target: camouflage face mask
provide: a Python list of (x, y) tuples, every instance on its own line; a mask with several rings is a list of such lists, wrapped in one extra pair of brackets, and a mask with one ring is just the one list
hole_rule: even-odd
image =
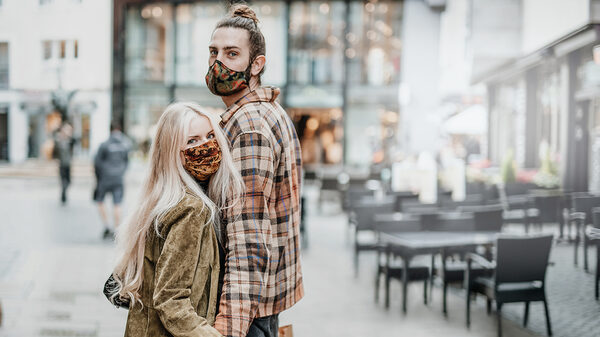
[(187, 172), (199, 181), (207, 181), (219, 168), (221, 160), (221, 150), (216, 140), (212, 139), (202, 144), (182, 150), (184, 159), (183, 165)]
[(230, 69), (217, 59), (209, 69), (205, 78), (207, 86), (212, 93), (219, 96), (228, 96), (236, 93), (248, 87), (249, 86), (251, 63), (245, 71), (235, 71)]

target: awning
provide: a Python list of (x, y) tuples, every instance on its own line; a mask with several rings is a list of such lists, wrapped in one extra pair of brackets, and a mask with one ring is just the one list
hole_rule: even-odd
[(478, 135), (487, 134), (487, 109), (482, 105), (477, 105), (472, 105), (461, 112), (449, 118), (443, 123), (442, 128), (446, 133), (451, 134)]

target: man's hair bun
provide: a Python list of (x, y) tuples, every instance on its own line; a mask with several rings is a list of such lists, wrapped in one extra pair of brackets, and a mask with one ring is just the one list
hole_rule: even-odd
[(257, 25), (259, 21), (257, 17), (255, 12), (248, 6), (244, 4), (238, 4), (232, 6), (230, 12), (231, 17), (239, 17), (246, 18), (252, 20)]

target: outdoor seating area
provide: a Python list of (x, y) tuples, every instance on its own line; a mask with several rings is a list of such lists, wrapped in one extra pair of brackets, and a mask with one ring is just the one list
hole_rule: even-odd
[[(450, 194), (439, 193), (436, 203), (420, 203), (418, 193), (390, 191), (383, 181), (364, 180), (349, 187), (351, 179), (345, 178), (345, 184), (338, 182), (340, 209), (347, 215), (349, 236), (352, 247), (355, 277), (368, 272), (359, 266), (359, 255), (370, 251), (375, 257), (374, 294), (375, 302), (390, 310), (390, 282), (399, 282), (401, 286), (401, 310), (404, 315), (410, 311), (407, 290), (411, 283), (418, 282), (423, 284), (423, 305), (429, 305), (434, 292), (441, 292), (441, 316), (454, 315), (446, 309), (447, 297), (458, 294), (465, 299), (465, 330), (470, 326), (471, 304), (478, 295), (485, 298), (488, 315), (495, 309), (498, 320), (498, 336), (502, 336), (502, 308), (505, 303), (524, 303), (523, 326), (528, 326), (530, 303), (539, 302), (544, 304), (547, 335), (552, 335), (552, 318), (548, 308), (553, 302), (547, 300), (546, 280), (547, 268), (552, 268), (554, 262), (550, 260), (551, 251), (556, 245), (573, 247), (573, 263), (579, 273), (587, 273), (594, 269), (595, 289), (579, 289), (598, 300), (600, 277), (600, 195), (583, 192), (570, 192), (557, 189), (542, 189), (532, 184), (496, 186), (497, 191), (486, 194), (469, 193), (463, 201), (453, 200)], [(596, 263), (590, 263), (589, 250), (595, 252)], [(448, 287), (458, 290), (449, 294)]]

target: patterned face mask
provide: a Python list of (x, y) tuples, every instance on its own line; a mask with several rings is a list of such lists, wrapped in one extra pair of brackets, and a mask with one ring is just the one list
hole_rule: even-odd
[(230, 69), (217, 59), (209, 69), (205, 78), (207, 86), (212, 93), (219, 96), (228, 96), (236, 93), (248, 87), (250, 78), (250, 64), (245, 71), (235, 71)]
[(184, 158), (184, 167), (188, 173), (200, 181), (207, 181), (219, 168), (221, 160), (221, 150), (215, 138), (202, 144), (182, 150)]

